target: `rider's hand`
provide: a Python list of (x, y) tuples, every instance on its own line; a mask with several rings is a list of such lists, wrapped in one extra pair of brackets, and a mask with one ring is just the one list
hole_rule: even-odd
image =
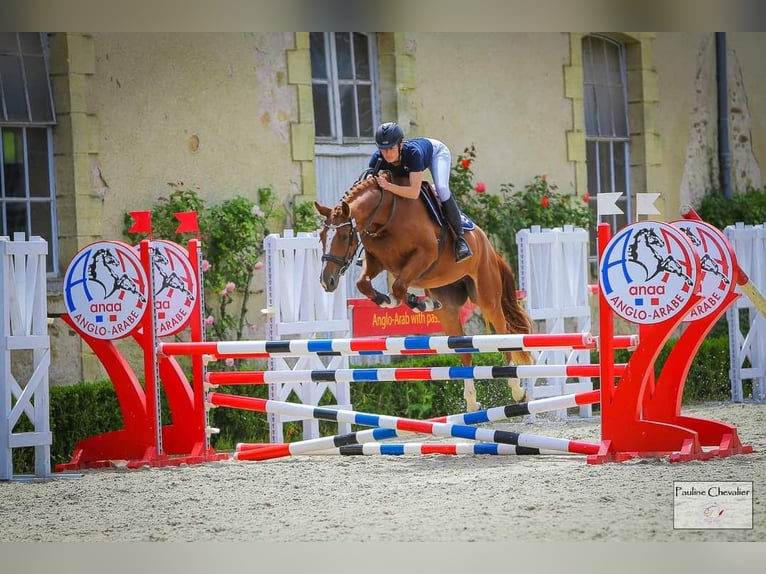
[(381, 189), (386, 190), (386, 185), (390, 182), (382, 176), (376, 176), (376, 179), (377, 183)]

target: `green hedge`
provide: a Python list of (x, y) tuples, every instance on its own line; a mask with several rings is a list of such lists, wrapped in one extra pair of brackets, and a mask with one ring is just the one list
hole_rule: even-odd
[[(50, 394), (50, 415), (53, 438), (51, 457), (53, 465), (69, 461), (75, 445), (80, 440), (98, 434), (122, 428), (122, 419), (115, 391), (109, 380), (92, 383), (82, 383), (66, 387), (52, 387)], [(351, 384), (351, 397), (354, 410), (414, 418), (428, 418), (464, 411), (462, 381), (386, 381), (382, 382), (359, 382)], [(684, 391), (684, 404), (706, 401), (730, 400), (729, 346), (727, 337), (708, 338), (702, 344), (690, 368)], [(270, 441), (267, 417), (260, 413), (226, 408), (215, 408), (210, 411), (210, 424), (222, 431), (210, 440), (218, 451), (231, 451), (237, 442), (266, 442)], [(504, 380), (476, 380), (477, 399), (487, 408), (512, 403), (511, 393)], [(421, 357), (394, 357), (392, 365), (371, 365), (365, 368), (388, 367), (458, 366), (460, 362), (458, 355), (430, 355)], [(34, 448), (14, 449), (14, 472), (19, 473), (33, 472)], [(253, 386), (219, 387), (218, 392), (268, 398), (268, 388), (262, 384)], [(474, 355), (476, 365), (503, 365), (505, 360), (499, 352)], [(284, 433), (286, 441), (301, 440), (303, 426), (299, 421), (285, 424)], [(656, 364), (657, 375), (676, 341), (670, 340), (661, 352)], [(320, 432), (332, 435), (337, 427), (332, 423), (320, 420)], [(626, 362), (630, 356), (628, 351), (616, 350), (615, 362)], [(15, 428), (15, 433), (33, 429), (24, 417)], [(170, 414), (163, 396), (162, 407), (164, 421), (170, 421)], [(750, 381), (744, 381), (744, 395), (749, 396), (753, 390)], [(320, 404), (329, 404), (333, 399), (328, 390)]]
[[(683, 400), (684, 404), (698, 403), (704, 401), (723, 401), (731, 399), (731, 393), (729, 343), (728, 338), (707, 338), (702, 343), (693, 360), (689, 370), (684, 388)], [(669, 340), (660, 353), (655, 364), (655, 377), (659, 375), (670, 353), (676, 344), (676, 340)], [(615, 362), (627, 362), (631, 353), (625, 349), (620, 349), (615, 352)], [(743, 382), (743, 396), (750, 396), (752, 392), (752, 381), (747, 380)]]

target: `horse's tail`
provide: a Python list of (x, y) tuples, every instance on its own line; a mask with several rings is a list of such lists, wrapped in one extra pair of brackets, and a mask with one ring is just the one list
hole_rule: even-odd
[(532, 332), (532, 320), (523, 308), (518, 302), (516, 294), (516, 282), (514, 273), (508, 263), (503, 259), (499, 253), (495, 252), (496, 261), (501, 275), (502, 285), (501, 303), (507, 326), (508, 332), (513, 333), (526, 334)]

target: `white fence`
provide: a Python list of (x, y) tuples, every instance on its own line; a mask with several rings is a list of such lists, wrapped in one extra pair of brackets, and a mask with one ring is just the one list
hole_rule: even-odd
[[(48, 251), (47, 242), (37, 236), (26, 242), (23, 233), (16, 233), (12, 241), (7, 237), (0, 237), (0, 335), (2, 342), (0, 353), (0, 371), (2, 378), (0, 401), (0, 413), (2, 420), (0, 427), (0, 480), (11, 480), (13, 476), (13, 448), (35, 447), (35, 476), (46, 477), (51, 474), (50, 457), (51, 434), (49, 416), (49, 387), (50, 339), (47, 330), (46, 259)], [(18, 380), (14, 374), (14, 357), (23, 352), (32, 353), (32, 371), (26, 381)], [(24, 432), (19, 429), (20, 423), (25, 417), (34, 430)]]
[[(518, 276), (518, 288), (526, 292), (524, 304), (526, 310), (537, 326), (537, 333), (591, 332), (591, 314), (588, 266), (589, 236), (587, 230), (570, 226), (553, 229), (541, 229), (538, 225), (531, 228), (518, 231), (516, 236), (519, 263)], [(535, 399), (594, 390), (592, 380), (586, 377), (574, 378), (549, 378), (538, 381), (529, 379), (523, 381), (530, 399)], [(548, 350), (537, 353), (536, 364), (590, 364), (590, 352), (586, 350)], [(580, 416), (588, 417), (592, 415), (591, 405), (580, 407)], [(555, 412), (558, 418), (565, 418), (567, 413), (563, 410)]]
[[(333, 338), (350, 337), (351, 323), (344, 278), (335, 293), (326, 293), (319, 284), (322, 252), (317, 233), (299, 233), (296, 237), (291, 230), (285, 230), (284, 235), (270, 234), (264, 241), (266, 256), (266, 300), (268, 317), (265, 336), (270, 340), (289, 338)], [(329, 389), (337, 403), (337, 408), (351, 409), (350, 386), (348, 382), (306, 382), (300, 383), (279, 383), (268, 386), (270, 400), (286, 401), (292, 393), (304, 404), (316, 406)], [(269, 370), (345, 369), (349, 367), (348, 356), (325, 357), (306, 356), (297, 358), (277, 357), (269, 358)], [(269, 413), (271, 442), (284, 443), (282, 424), (299, 419), (275, 413)], [(319, 421), (315, 419), (302, 419), (305, 439), (319, 437)], [(351, 424), (339, 423), (338, 433), (351, 432)]]
[[(729, 328), (731, 393), (733, 402), (741, 402), (748, 398), (744, 396), (742, 380), (752, 379), (752, 400), (766, 401), (766, 320), (746, 296), (742, 296), (727, 310), (727, 319)], [(761, 293), (766, 292), (766, 228), (763, 224), (752, 226), (739, 223), (734, 226), (728, 226), (723, 230), (736, 255), (738, 264)]]

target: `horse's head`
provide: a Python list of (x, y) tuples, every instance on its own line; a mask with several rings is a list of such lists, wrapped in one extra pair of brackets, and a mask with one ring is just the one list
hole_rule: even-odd
[(154, 248), (150, 248), (150, 252), (152, 261), (156, 266), (169, 265), (170, 261), (163, 253), (161, 253), (159, 249)]
[(337, 289), (341, 277), (353, 260), (359, 245), (359, 238), (349, 205), (344, 199), (339, 205), (332, 208), (324, 206), (314, 202), (317, 212), (325, 218), (319, 235), (322, 245), (323, 254), (321, 259), (323, 263), (319, 281), (326, 292), (333, 292)]
[(651, 228), (643, 228), (639, 234), (643, 233), (645, 242), (648, 246), (665, 248), (665, 243), (660, 236), (656, 233), (655, 229)]
[(687, 227), (680, 227), (681, 230), (687, 237), (694, 246), (697, 247), (701, 246), (702, 244), (700, 240), (694, 233), (691, 228)]
[(113, 252), (109, 250), (104, 248), (100, 248), (94, 252), (92, 258), (94, 267), (99, 262), (105, 266), (110, 269), (118, 267), (119, 262)]

